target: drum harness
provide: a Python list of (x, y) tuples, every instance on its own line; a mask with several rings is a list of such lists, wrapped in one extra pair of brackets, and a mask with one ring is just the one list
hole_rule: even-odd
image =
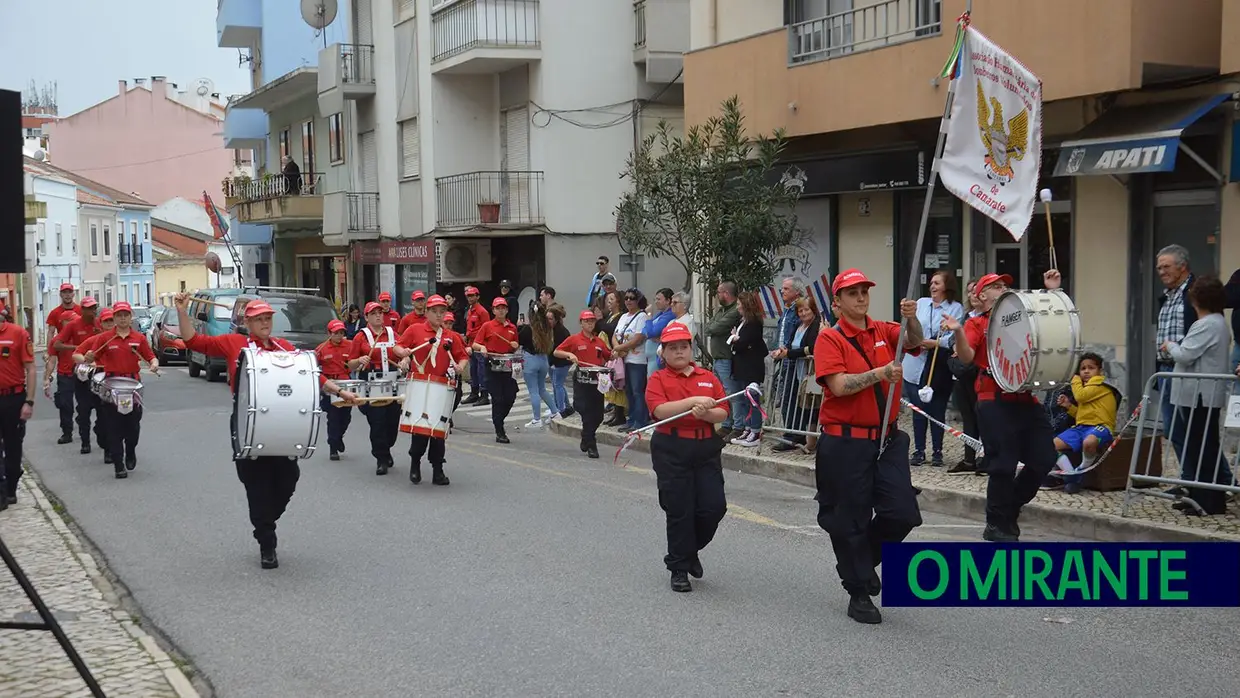
[(389, 356), (388, 350), (396, 345), (394, 333), (390, 326), (384, 326), (387, 342), (376, 342), (375, 337), (369, 327), (365, 327), (361, 330), (365, 335), (372, 351), (376, 350), (380, 351), (382, 369), (371, 368), (368, 373), (369, 377), (376, 377), (380, 379), (388, 379), (394, 374), (398, 376), (401, 372), (389, 370), (389, 366), (395, 364)]
[[(411, 365), (416, 369), (418, 373), (425, 373), (425, 366), (429, 363), (431, 367), (436, 367), (438, 354), (442, 343), (443, 327), (437, 329), (433, 343), (428, 348), (428, 356), (426, 361), (418, 362), (411, 353), (409, 357)], [(449, 366), (449, 370), (450, 374), (454, 374), (453, 367)]]

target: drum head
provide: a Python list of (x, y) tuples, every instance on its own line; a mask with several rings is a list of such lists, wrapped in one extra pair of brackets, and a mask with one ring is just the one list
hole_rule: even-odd
[(1009, 290), (998, 299), (991, 311), (987, 334), (987, 349), (992, 377), (1004, 392), (1015, 392), (1025, 389), (1036, 366), (1037, 356), (1037, 319), (1028, 306), (1025, 298), (1020, 292)]

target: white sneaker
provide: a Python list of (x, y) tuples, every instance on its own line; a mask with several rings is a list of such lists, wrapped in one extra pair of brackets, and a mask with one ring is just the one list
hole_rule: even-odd
[(757, 431), (751, 431), (746, 434), (744, 440), (739, 443), (740, 446), (753, 448), (759, 446), (761, 442), (761, 434)]
[(749, 429), (745, 429), (741, 436), (731, 439), (730, 443), (734, 445), (745, 445), (748, 441), (753, 431)]
[(532, 420), (525, 424), (525, 428), (540, 428), (543, 426), (543, 422), (539, 420)]
[(556, 413), (550, 415), (544, 419), (544, 424), (550, 424), (553, 420), (560, 419), (561, 417), (560, 413), (556, 412)]

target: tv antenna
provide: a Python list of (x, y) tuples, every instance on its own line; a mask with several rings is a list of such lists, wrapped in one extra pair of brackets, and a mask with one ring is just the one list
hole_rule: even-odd
[(301, 12), (303, 20), (323, 36), (324, 48), (328, 45), (325, 30), (336, 18), (338, 10), (338, 0), (301, 0)]

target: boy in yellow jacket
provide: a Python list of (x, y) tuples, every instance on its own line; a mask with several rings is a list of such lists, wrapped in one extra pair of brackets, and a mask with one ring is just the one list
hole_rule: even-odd
[(1118, 401), (1117, 391), (1106, 383), (1102, 373), (1103, 359), (1097, 353), (1085, 352), (1079, 361), (1077, 373), (1071, 380), (1072, 397), (1060, 396), (1059, 405), (1067, 410), (1075, 419), (1075, 425), (1059, 434), (1053, 442), (1060, 455), (1057, 462), (1059, 468), (1064, 474), (1064, 491), (1071, 494), (1079, 492), (1082, 475), (1074, 474), (1075, 470), (1066, 454), (1075, 452), (1083, 454), (1082, 468), (1088, 468), (1097, 458), (1101, 449), (1105, 448), (1113, 439), (1117, 421)]

